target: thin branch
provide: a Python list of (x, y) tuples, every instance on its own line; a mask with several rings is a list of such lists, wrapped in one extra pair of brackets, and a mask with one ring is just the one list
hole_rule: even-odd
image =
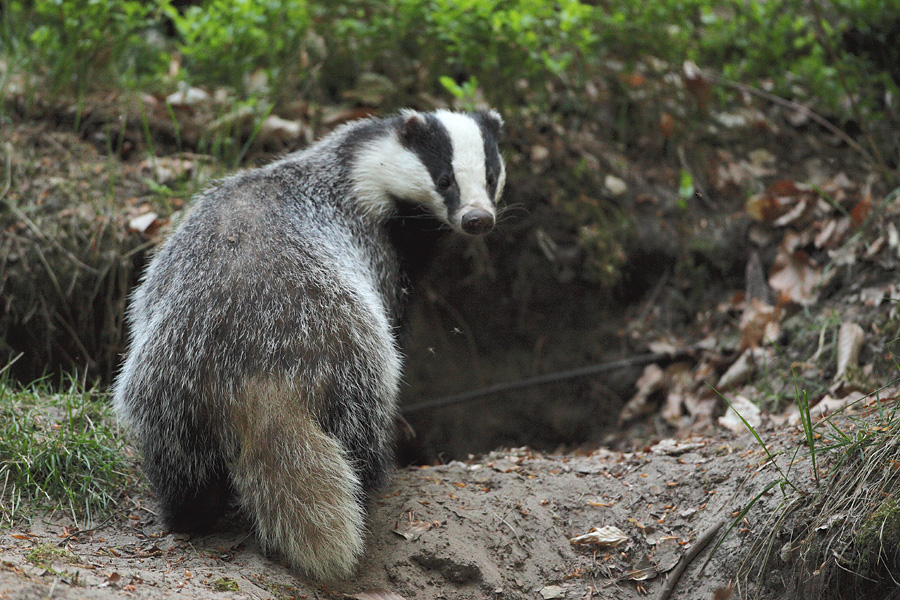
[(704, 72), (711, 80), (719, 84), (727, 86), (749, 94), (758, 96), (781, 106), (799, 111), (838, 137), (859, 153), (867, 160), (876, 166), (880, 166), (877, 160), (857, 142), (845, 132), (808, 107), (798, 102), (780, 97), (755, 87), (726, 79), (713, 73)]
[(722, 519), (709, 528), (701, 535), (697, 539), (691, 547), (682, 558), (669, 576), (664, 586), (657, 597), (657, 600), (667, 600), (675, 588), (681, 576), (691, 562), (697, 558), (697, 557), (713, 539), (718, 531), (725, 523), (728, 519)]
[(434, 399), (402, 407), (401, 411), (404, 415), (462, 403), (493, 394), (536, 386), (636, 366), (641, 366), (658, 362), (672, 362), (692, 356), (692, 349), (671, 353), (648, 353), (610, 362), (596, 364), (569, 370), (545, 374), (518, 380), (499, 383), (480, 389), (442, 398)]

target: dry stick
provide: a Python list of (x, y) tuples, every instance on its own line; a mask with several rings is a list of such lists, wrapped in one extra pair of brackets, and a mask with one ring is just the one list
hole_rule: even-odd
[(803, 113), (821, 126), (840, 138), (851, 147), (858, 152), (867, 160), (876, 165), (880, 165), (874, 157), (845, 132), (806, 106), (797, 102), (780, 97), (760, 89), (744, 84), (732, 81), (712, 73), (705, 73), (710, 79), (716, 82), (749, 94), (756, 95), (781, 106), (793, 109)]
[(120, 517), (125, 514), (126, 510), (122, 510), (108, 517), (97, 525), (91, 528), (83, 529), (68, 533), (64, 535), (62, 540), (57, 543), (57, 547), (62, 547), (73, 539), (81, 535), (94, 532), (106, 527), (112, 520)]
[(690, 349), (673, 353), (648, 353), (610, 362), (597, 364), (565, 371), (551, 373), (508, 382), (503, 382), (480, 389), (442, 398), (429, 400), (406, 406), (401, 409), (402, 414), (409, 414), (446, 406), (467, 402), (478, 398), (496, 393), (509, 391), (601, 373), (634, 366), (642, 366), (652, 363), (665, 361), (672, 362), (692, 356), (692, 351)]
[(726, 523), (728, 519), (722, 519), (707, 530), (698, 538), (694, 544), (682, 558), (670, 575), (657, 597), (657, 600), (667, 600), (675, 588), (681, 576), (687, 567), (702, 551), (712, 540), (720, 528)]

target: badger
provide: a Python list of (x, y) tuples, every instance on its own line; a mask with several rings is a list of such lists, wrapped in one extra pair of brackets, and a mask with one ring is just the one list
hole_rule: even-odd
[(126, 357), (113, 385), (113, 405), (118, 416), (129, 428), (142, 453), (145, 472), (157, 496), (164, 524), (172, 531), (207, 532), (235, 505), (251, 521), (263, 548), (281, 555), (292, 566), (317, 581), (350, 576), (364, 547), (366, 497), (382, 483), (391, 465), (392, 436), (403, 357), (399, 341), (410, 289), (436, 253), (439, 239), (452, 232), (477, 237), (493, 229), (507, 172), (497, 146), (503, 121), (496, 111), (461, 113), (442, 110), (430, 113), (407, 110), (393, 116), (346, 123), (310, 147), (263, 167), (229, 177), (195, 198), (181, 223), (155, 253), (130, 301), (127, 317), (130, 332)]

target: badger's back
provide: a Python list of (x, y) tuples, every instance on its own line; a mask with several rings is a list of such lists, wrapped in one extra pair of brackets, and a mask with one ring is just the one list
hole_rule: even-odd
[(117, 407), (132, 420), (141, 397), (159, 395), (155, 402), (174, 415), (196, 403), (212, 405), (232, 396), (248, 377), (275, 372), (305, 380), (346, 377), (365, 380), (365, 363), (398, 363), (392, 337), (389, 301), (385, 294), (383, 273), (397, 273), (395, 253), (374, 242), (378, 236), (365, 235), (366, 225), (322, 194), (331, 192), (322, 180), (327, 173), (311, 171), (301, 159), (235, 177), (206, 192), (181, 226), (156, 254), (128, 312), (131, 328), (136, 334), (115, 391)]

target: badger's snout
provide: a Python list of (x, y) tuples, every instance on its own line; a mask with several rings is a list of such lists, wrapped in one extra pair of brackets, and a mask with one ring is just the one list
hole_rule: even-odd
[(495, 220), (493, 214), (486, 210), (482, 209), (473, 209), (462, 215), (460, 223), (462, 229), (465, 233), (473, 235), (480, 235), (488, 232), (493, 228)]

